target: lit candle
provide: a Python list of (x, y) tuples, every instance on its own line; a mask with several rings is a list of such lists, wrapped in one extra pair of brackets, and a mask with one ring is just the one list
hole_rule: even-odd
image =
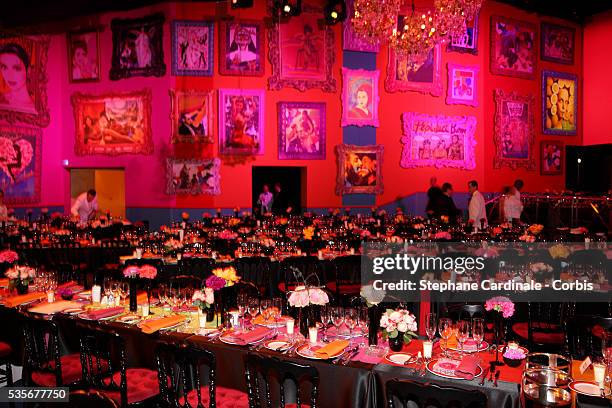
[(308, 331), (309, 335), (309, 340), (311, 345), (316, 345), (317, 343), (318, 330), (317, 327), (309, 327)]
[(142, 305), (142, 316), (145, 317), (149, 316), (150, 308), (150, 306), (148, 302)]
[(598, 362), (597, 363), (593, 363), (594, 377), (595, 382), (599, 385), (600, 388), (604, 388), (604, 384), (606, 368), (605, 364)]
[(200, 311), (198, 315), (199, 327), (201, 328), (205, 328), (206, 324), (207, 316), (206, 312)]
[(182, 258), (182, 252), (181, 254), (180, 252), (176, 254), (177, 261), (180, 261)]
[(432, 356), (433, 342), (428, 340), (424, 341), (423, 342), (423, 354), (424, 358), (428, 359), (432, 358)]
[(286, 330), (287, 334), (291, 336), (292, 335), (294, 334), (294, 323), (295, 323), (294, 319), (289, 318), (289, 319), (286, 320)]
[(323, 254), (322, 250), (318, 250), (318, 257), (319, 259), (323, 259)]
[(92, 296), (92, 302), (95, 303), (100, 303), (101, 301), (101, 286), (97, 285), (93, 285), (91, 290)]
[(511, 341), (512, 342), (508, 342), (508, 348), (511, 349), (518, 349), (519, 347), (518, 343)]
[(55, 300), (55, 292), (53, 290), (49, 290), (47, 293), (47, 297), (48, 303), (53, 303)]

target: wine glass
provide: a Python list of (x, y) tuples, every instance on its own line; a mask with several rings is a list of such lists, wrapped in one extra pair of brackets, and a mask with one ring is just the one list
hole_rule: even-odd
[(334, 307), (331, 312), (332, 316), (332, 324), (335, 326), (336, 330), (336, 335), (340, 335), (340, 328), (344, 321), (344, 315), (343, 311), (341, 307)]
[(451, 319), (447, 318), (440, 318), (438, 322), (438, 331), (441, 337), (444, 341), (444, 356), (448, 358), (448, 339), (451, 337), (453, 329), (452, 328), (452, 323)]
[(266, 323), (269, 321), (271, 312), (271, 300), (269, 299), (263, 299), (260, 305), (261, 309), (261, 313)]
[(433, 339), (435, 336), (437, 328), (437, 315), (434, 313), (428, 313), (426, 319), (426, 333), (429, 340), (429, 341), (433, 341)]
[(362, 307), (359, 311), (359, 317), (358, 315), (360, 329), (361, 327), (362, 334), (366, 341), (362, 341), (360, 344), (360, 347), (364, 347), (368, 339), (369, 333), (369, 325), (370, 323), (369, 318), (368, 307)]
[(457, 334), (457, 338), (460, 348), (460, 353), (463, 357), (464, 351), (464, 345), (465, 341), (469, 338), (470, 330), (470, 322), (467, 320), (458, 320), (456, 330)]
[(474, 340), (477, 344), (477, 352), (479, 352), (481, 348), (482, 343), (484, 339), (484, 332), (485, 328), (484, 323), (484, 318), (473, 318), (472, 321), (472, 336)]
[(351, 341), (352, 341), (353, 335), (353, 331), (357, 324), (358, 320), (358, 316), (357, 312), (355, 308), (346, 308), (345, 311), (344, 321), (346, 325), (349, 329), (349, 336)]
[(270, 314), (274, 321), (274, 335), (276, 336), (278, 333), (279, 320), (282, 315), (282, 299), (277, 297), (271, 300)]
[(323, 337), (322, 341), (324, 342), (328, 342), (327, 331), (331, 323), (332, 317), (332, 308), (329, 306), (323, 306), (320, 313), (323, 333)]

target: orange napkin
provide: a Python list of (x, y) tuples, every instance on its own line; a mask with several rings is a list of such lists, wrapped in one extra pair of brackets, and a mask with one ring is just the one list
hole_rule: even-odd
[(571, 366), (571, 375), (574, 380), (580, 381), (584, 381), (593, 382), (594, 380), (594, 375), (592, 365), (587, 368), (584, 373), (580, 374), (580, 366), (583, 361), (579, 360), (573, 360)]
[(315, 355), (319, 358), (326, 359), (331, 358), (339, 353), (346, 348), (349, 344), (349, 340), (336, 340), (332, 342), (315, 351)]
[(15, 307), (20, 305), (26, 303), (33, 301), (42, 299), (47, 297), (46, 293), (40, 292), (34, 292), (26, 294), (14, 296), (10, 297), (5, 300), (5, 305), (8, 307)]
[(186, 318), (185, 316), (181, 315), (173, 315), (163, 318), (154, 320), (146, 321), (142, 323), (141, 328), (144, 333), (150, 334), (155, 332), (163, 328), (172, 326), (179, 323), (183, 322)]
[(458, 342), (457, 337), (453, 334), (447, 341), (444, 345), (445, 348), (450, 348), (457, 349), (458, 347)]

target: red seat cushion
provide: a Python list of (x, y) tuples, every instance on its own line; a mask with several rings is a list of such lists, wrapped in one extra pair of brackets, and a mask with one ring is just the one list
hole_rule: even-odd
[[(159, 386), (158, 382), (157, 371), (143, 368), (129, 368), (126, 370), (127, 384), (127, 403), (130, 404), (140, 402), (156, 396), (159, 394)], [(103, 393), (121, 405), (121, 396), (119, 391), (99, 390)], [(119, 371), (112, 376), (114, 382), (118, 387), (121, 383), (121, 375)]]
[[(215, 398), (217, 408), (249, 408), (248, 396), (246, 393), (236, 390), (219, 386), (215, 388), (216, 393)], [(204, 407), (209, 407), (209, 387), (204, 385), (201, 389), (201, 402)], [(194, 389), (187, 394), (187, 400), (192, 407), (197, 407), (198, 405), (196, 389)], [(181, 406), (185, 403), (182, 397), (179, 402)]]
[(297, 284), (288, 283), (287, 288), (286, 287), (285, 282), (280, 282), (278, 285), (278, 287), (281, 292), (292, 291), (296, 289)]
[[(79, 352), (60, 357), (62, 380), (63, 384), (69, 384), (77, 382), (81, 379), (82, 373), (80, 358)], [(31, 375), (32, 381), (36, 384), (41, 386), (52, 387), (57, 386), (55, 373), (43, 371), (33, 371)], [(48, 366), (52, 369), (55, 369), (55, 361), (50, 361)]]
[[(339, 292), (341, 294), (353, 294), (360, 293), (361, 288), (361, 284), (359, 283), (341, 283)], [(329, 290), (335, 293), (337, 288), (336, 289), (337, 283), (332, 281), (327, 283), (326, 286)]]
[[(565, 340), (565, 337), (559, 325), (541, 322), (532, 322), (533, 332), (533, 342), (539, 344), (563, 344)], [(520, 338), (527, 340), (529, 339), (529, 324), (526, 322), (519, 322), (512, 325), (512, 329)]]
[(0, 358), (7, 357), (12, 351), (11, 347), (8, 343), (2, 342), (0, 342)]

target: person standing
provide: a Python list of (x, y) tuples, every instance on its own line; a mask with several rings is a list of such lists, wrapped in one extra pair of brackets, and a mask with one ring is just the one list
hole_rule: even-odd
[(519, 222), (521, 217), (523, 206), (520, 200), (520, 194), (515, 186), (509, 186), (504, 188), (503, 194), (501, 199), (502, 209), (502, 220), (512, 222)]
[(432, 214), (439, 219), (442, 215), (448, 217), (448, 222), (454, 225), (457, 221), (457, 218), (460, 214), (460, 210), (458, 210), (456, 206), (452, 197), (453, 191), (453, 186), (449, 183), (444, 183), (441, 188), (441, 192), (438, 197), (433, 209), (434, 213)]
[(468, 182), (468, 190), (471, 196), (469, 201), (468, 210), (469, 215), (468, 218), (468, 222), (473, 225), (477, 228), (485, 228), (487, 225), (487, 218), (485, 201), (483, 196), (478, 190), (478, 184), (476, 180), (472, 180)]
[(259, 207), (260, 211), (262, 215), (271, 212), (272, 208), (273, 198), (273, 194), (269, 190), (269, 186), (266, 184), (264, 184), (262, 193), (260, 193), (257, 203)]
[(437, 203), (439, 198), (443, 194), (440, 188), (437, 184), (437, 177), (430, 177), (430, 187), (427, 191), (428, 201), (426, 208), (426, 214), (430, 217), (434, 215), (435, 211), (434, 207), (435, 207)]
[(97, 213), (98, 209), (98, 204), (96, 196), (97, 194), (95, 189), (91, 189), (79, 195), (75, 201), (71, 209), (71, 213), (73, 217), (78, 218), (79, 222), (84, 224), (90, 220), (94, 219)]
[(274, 189), (272, 205), (272, 212), (277, 215), (284, 214), (291, 212), (291, 207), (289, 206), (288, 199), (285, 192), (282, 189), (281, 184), (277, 182), (274, 186)]

